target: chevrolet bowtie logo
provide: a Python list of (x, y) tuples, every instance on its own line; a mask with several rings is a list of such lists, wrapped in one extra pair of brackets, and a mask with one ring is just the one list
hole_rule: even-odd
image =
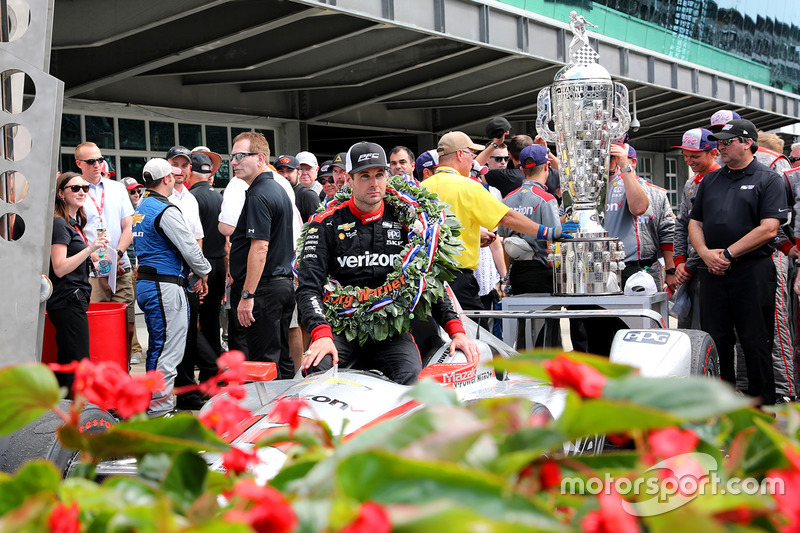
[(135, 226), (145, 218), (145, 215), (137, 212), (133, 215), (132, 221), (132, 225)]

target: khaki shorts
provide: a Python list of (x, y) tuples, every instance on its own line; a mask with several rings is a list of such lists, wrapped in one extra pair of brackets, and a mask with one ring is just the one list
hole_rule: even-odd
[(132, 271), (129, 270), (122, 275), (117, 277), (116, 293), (109, 295), (103, 288), (99, 279), (94, 277), (89, 278), (92, 287), (91, 302), (116, 302), (128, 304), (126, 311), (126, 316), (129, 323), (135, 322), (135, 315), (134, 294), (132, 276)]

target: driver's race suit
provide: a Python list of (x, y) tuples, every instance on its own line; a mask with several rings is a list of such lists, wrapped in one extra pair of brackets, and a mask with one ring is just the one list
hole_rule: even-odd
[[(340, 366), (347, 366), (354, 362), (358, 368), (379, 370), (393, 381), (403, 384), (413, 383), (421, 369), (421, 359), (416, 343), (409, 332), (392, 336), (380, 342), (370, 340), (360, 347), (357, 340), (348, 342), (343, 335), (334, 334), (326, 319), (324, 311), (325, 286), (329, 275), (343, 286), (356, 286), (373, 289), (384, 286), (388, 275), (394, 271), (395, 261), (400, 261), (399, 254), (408, 241), (408, 231), (395, 216), (391, 207), (384, 202), (378, 212), (364, 214), (354, 204), (352, 198), (346, 202), (333, 206), (311, 218), (298, 265), (298, 288), (296, 292), (301, 322), (310, 335), (312, 342), (322, 337), (333, 337), (338, 353)], [(465, 330), (449, 299), (443, 298), (432, 306), (433, 317), (452, 336)], [(332, 361), (331, 357), (327, 357), (316, 367), (311, 367), (310, 371), (330, 369)]]

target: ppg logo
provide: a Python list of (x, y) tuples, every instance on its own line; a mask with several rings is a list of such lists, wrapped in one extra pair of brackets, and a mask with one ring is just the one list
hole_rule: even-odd
[(362, 162), (367, 160), (374, 159), (379, 157), (379, 153), (364, 153), (366, 154), (361, 154), (358, 159), (357, 162)]
[(623, 341), (628, 342), (632, 342), (662, 345), (667, 343), (670, 335), (666, 332), (650, 331), (627, 331), (623, 337)]

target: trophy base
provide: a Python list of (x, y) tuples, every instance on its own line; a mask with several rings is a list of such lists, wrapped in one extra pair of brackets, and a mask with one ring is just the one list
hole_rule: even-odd
[(574, 239), (551, 244), (549, 258), (553, 267), (553, 296), (616, 295), (623, 293), (620, 285), (621, 275), (625, 267), (620, 257), (624, 260), (624, 253), (619, 239), (610, 237), (605, 233), (578, 233)]

